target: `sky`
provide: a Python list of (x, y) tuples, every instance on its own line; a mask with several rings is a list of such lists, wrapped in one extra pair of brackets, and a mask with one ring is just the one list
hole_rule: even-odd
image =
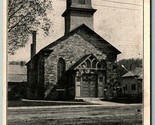
[[(94, 29), (96, 33), (97, 33), (122, 52), (123, 53), (119, 54), (117, 60), (132, 58), (143, 58), (143, 0), (130, 0), (126, 1), (122, 0), (92, 0), (92, 4), (93, 8), (97, 9), (97, 10), (94, 15)], [(49, 36), (45, 36), (41, 31), (37, 33), (37, 52), (41, 49), (59, 38), (64, 35), (64, 18), (60, 15), (65, 11), (66, 7), (66, 0), (52, 0), (53, 5), (53, 10), (48, 11), (48, 15), (50, 18), (52, 22), (52, 24)], [(18, 49), (14, 55), (8, 55), (8, 61), (29, 61), (30, 59), (30, 45), (32, 41), (32, 39), (30, 35), (30, 39), (24, 48), (22, 48)]]

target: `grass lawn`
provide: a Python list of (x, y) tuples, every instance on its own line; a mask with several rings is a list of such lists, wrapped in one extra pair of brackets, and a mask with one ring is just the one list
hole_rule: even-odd
[(136, 105), (115, 106), (100, 106), (102, 105), (96, 106), (65, 106), (67, 107), (57, 106), (41, 107), (37, 108), (33, 107), (23, 108), (10, 108), (9, 107), (7, 116), (8, 124), (9, 125), (142, 125), (142, 105), (138, 104)]

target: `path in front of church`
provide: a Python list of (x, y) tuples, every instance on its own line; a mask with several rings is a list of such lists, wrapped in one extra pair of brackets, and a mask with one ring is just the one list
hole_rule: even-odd
[(104, 105), (98, 105), (78, 106), (55, 106), (35, 107), (22, 107), (8, 108), (8, 116), (7, 114), (8, 125), (142, 125), (142, 113), (141, 108), (142, 110), (142, 104), (131, 104), (119, 105), (119, 104), (115, 106), (109, 105), (110, 106)]

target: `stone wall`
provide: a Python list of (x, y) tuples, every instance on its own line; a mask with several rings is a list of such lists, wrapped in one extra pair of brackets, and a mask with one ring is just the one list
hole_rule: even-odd
[[(106, 59), (106, 54), (102, 52), (93, 46), (93, 45), (86, 41), (87, 38), (85, 38), (81, 37), (78, 33), (75, 33), (75, 34), (71, 36), (67, 39), (60, 43), (56, 46), (52, 48), (53, 50), (53, 51), (50, 55), (45, 61), (45, 85), (48, 84), (52, 84), (56, 85), (57, 81), (57, 63), (59, 59), (60, 58), (62, 57), (66, 62), (66, 70), (70, 68), (73, 64), (79, 60), (79, 59), (88, 54), (94, 54), (99, 60), (104, 59)], [(92, 37), (91, 39), (94, 43), (95, 44), (101, 44)], [(91, 37), (89, 36), (85, 35), (87, 36), (85, 37)], [(98, 46), (101, 47), (101, 45)]]
[(43, 98), (45, 89), (44, 88), (44, 59), (43, 55), (40, 54), (38, 57), (30, 61), (27, 66), (28, 76), (28, 83), (27, 98), (31, 99), (42, 98)]
[(57, 76), (57, 63), (60, 58), (64, 58), (66, 65), (66, 70), (67, 70), (80, 59), (84, 56), (89, 54), (93, 54), (99, 60), (107, 60), (108, 58), (109, 53), (112, 53), (113, 57), (114, 57), (112, 61), (115, 61), (117, 54), (109, 48), (108, 49), (109, 44), (105, 43), (105, 47), (100, 41), (94, 34), (90, 34), (83, 29), (82, 29), (71, 35), (66, 39), (58, 44), (52, 48), (48, 47), (54, 51), (45, 57), (43, 54), (37, 54), (28, 64), (28, 85), (29, 83), (28, 97), (31, 98), (39, 99), (44, 98), (46, 94), (48, 95), (52, 89), (56, 86), (58, 81)]

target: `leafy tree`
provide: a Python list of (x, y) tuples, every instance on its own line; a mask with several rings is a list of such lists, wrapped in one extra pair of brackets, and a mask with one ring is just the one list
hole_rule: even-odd
[(126, 73), (128, 72), (122, 67), (122, 65), (129, 71), (133, 70), (138, 67), (142, 67), (142, 59), (136, 58), (138, 59), (131, 58), (133, 59), (125, 59), (118, 61), (117, 66), (117, 71), (118, 79), (122, 79), (120, 78)]
[(42, 29), (47, 36), (49, 34), (49, 30), (51, 26), (51, 22), (47, 15), (47, 10), (52, 9), (52, 5), (51, 0), (8, 0), (8, 21), (7, 25), (8, 29), (8, 53), (10, 54), (14, 54), (17, 49), (21, 47), (24, 47), (28, 40), (30, 34), (33, 29), (37, 30)]
[(121, 82), (122, 76), (126, 73), (128, 72), (122, 67), (122, 65), (129, 71), (133, 70), (138, 67), (142, 67), (142, 59), (136, 58), (138, 59), (131, 58), (133, 59), (123, 59), (114, 64), (112, 63), (107, 63), (107, 83), (106, 87), (113, 91), (113, 92), (118, 90), (116, 89), (121, 87)]

